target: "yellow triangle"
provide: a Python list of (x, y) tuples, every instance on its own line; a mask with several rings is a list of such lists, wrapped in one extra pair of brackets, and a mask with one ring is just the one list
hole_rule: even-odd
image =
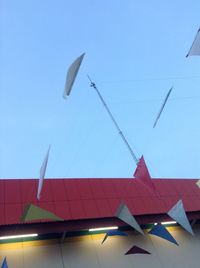
[(200, 189), (200, 178), (196, 183), (196, 184)]
[(25, 208), (23, 213), (21, 217), (21, 222), (24, 222), (36, 220), (52, 220), (59, 221), (63, 221), (65, 220), (57, 216), (53, 213), (43, 209), (39, 207), (32, 204), (28, 204)]

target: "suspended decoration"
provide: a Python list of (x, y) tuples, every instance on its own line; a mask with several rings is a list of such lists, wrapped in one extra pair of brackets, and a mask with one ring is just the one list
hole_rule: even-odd
[(32, 204), (28, 204), (25, 208), (23, 213), (21, 217), (21, 222), (24, 222), (36, 220), (48, 220), (59, 221), (63, 221), (65, 220), (57, 216), (53, 213), (44, 209), (41, 208)]
[(40, 196), (42, 188), (45, 175), (48, 161), (49, 153), (50, 149), (50, 145), (48, 149), (48, 150), (42, 165), (40, 171), (40, 176), (38, 184), (37, 199), (40, 200)]
[(199, 56), (200, 54), (200, 27), (197, 33), (190, 49), (187, 55), (186, 56), (186, 57), (191, 56), (197, 56), (195, 55)]
[(192, 235), (194, 235), (194, 234), (189, 221), (186, 215), (182, 200), (179, 200), (168, 212), (167, 214), (178, 223), (187, 231)]
[(72, 88), (77, 75), (85, 53), (84, 53), (76, 59), (70, 66), (67, 73), (65, 87), (63, 95), (64, 99), (65, 98), (70, 95), (71, 90)]
[(135, 179), (139, 182), (143, 184), (142, 185), (146, 187), (155, 194), (156, 190), (155, 187), (153, 183), (147, 167), (143, 156), (142, 156), (139, 161), (138, 163), (135, 171), (134, 174)]
[(136, 254), (151, 254), (151, 253), (137, 246), (134, 246), (126, 252), (125, 255)]
[(132, 227), (136, 230), (143, 235), (144, 235), (144, 233), (140, 226), (137, 222), (134, 217), (129, 210), (127, 206), (123, 203), (121, 203), (120, 206), (119, 206), (115, 216), (117, 217)]
[(154, 226), (149, 232), (149, 234), (154, 235), (169, 241), (170, 242), (175, 244), (178, 245), (177, 241), (173, 238), (173, 237), (164, 226), (160, 223), (156, 224), (158, 225), (154, 225)]
[(111, 230), (107, 232), (104, 238), (105, 239), (103, 239), (101, 244), (103, 244), (108, 237), (109, 236), (128, 236), (128, 234), (119, 230)]
[(7, 262), (6, 257), (5, 257), (1, 266), (1, 268), (8, 268), (8, 266)]
[(159, 112), (154, 123), (153, 127), (154, 129), (162, 113), (165, 106), (170, 95), (173, 88), (172, 86), (171, 88), (168, 92), (161, 107)]
[(196, 184), (200, 189), (200, 178), (196, 183)]

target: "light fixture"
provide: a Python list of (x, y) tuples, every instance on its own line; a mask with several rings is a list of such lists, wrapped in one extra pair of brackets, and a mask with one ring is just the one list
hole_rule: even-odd
[(161, 222), (161, 224), (166, 225), (176, 224), (178, 222), (174, 221), (167, 221), (165, 222)]
[[(167, 221), (165, 222), (161, 222), (161, 224), (166, 225), (170, 225), (178, 223), (175, 221)], [(157, 225), (159, 223), (154, 223), (154, 225)]]
[(115, 230), (119, 228), (116, 226), (110, 226), (112, 227), (107, 227), (93, 228), (89, 229), (89, 232), (101, 231), (108, 230)]
[(37, 237), (39, 235), (37, 234), (25, 234), (23, 235), (16, 235), (6, 236), (2, 236), (1, 235), (0, 240), (15, 239), (22, 238)]

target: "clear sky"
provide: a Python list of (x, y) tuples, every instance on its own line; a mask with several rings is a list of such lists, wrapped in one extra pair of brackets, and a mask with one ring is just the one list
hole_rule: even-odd
[[(141, 0), (107, 1), (87, 0), (83, 1), (51, 0), (0, 0), (0, 156), (0, 178), (38, 178), (40, 167), (50, 143), (51, 147), (46, 177), (132, 177), (136, 165), (109, 118), (96, 93), (90, 86), (87, 76), (89, 74), (101, 92), (138, 158), (143, 154), (152, 177), (193, 178), (200, 178), (200, 57), (185, 57), (200, 25), (200, 0), (170, 0), (166, 1), (154, 0)], [(67, 70), (70, 64), (84, 51), (86, 54), (70, 96), (66, 101), (62, 98)], [(171, 96), (155, 129), (152, 128), (155, 118), (168, 91), (172, 85), (174, 86)]]

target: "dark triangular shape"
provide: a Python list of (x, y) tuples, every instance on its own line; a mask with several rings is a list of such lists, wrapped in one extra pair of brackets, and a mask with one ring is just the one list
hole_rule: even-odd
[(177, 241), (173, 238), (173, 237), (168, 231), (162, 224), (159, 223), (153, 227), (149, 232), (149, 234), (151, 234), (159, 237), (169, 241), (170, 242), (175, 244), (178, 245)]
[(1, 268), (8, 268), (8, 266), (7, 262), (6, 257), (5, 257), (2, 264)]
[(137, 246), (134, 246), (126, 252), (125, 255), (136, 254), (151, 254), (151, 253)]
[(111, 230), (107, 232), (104, 238), (105, 239), (103, 239), (101, 244), (105, 243), (104, 242), (108, 237), (109, 236), (128, 236), (128, 234), (119, 230)]

